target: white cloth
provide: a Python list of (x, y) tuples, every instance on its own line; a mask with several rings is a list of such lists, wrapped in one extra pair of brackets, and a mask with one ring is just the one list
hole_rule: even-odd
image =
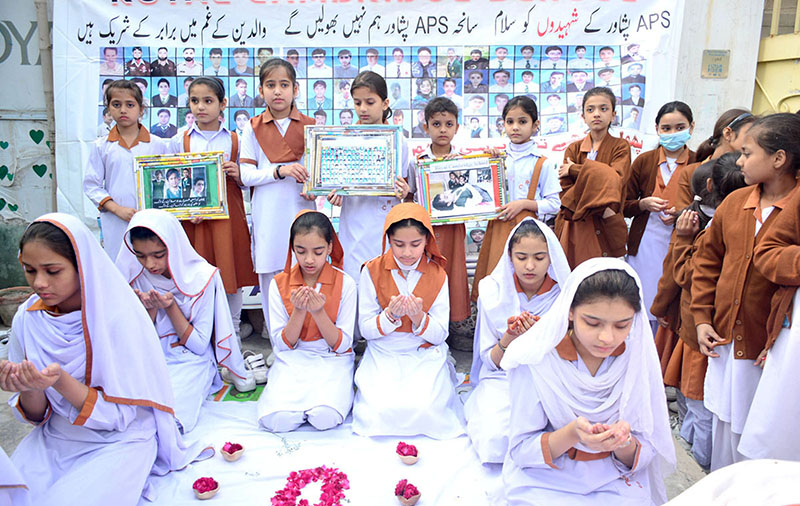
[[(519, 445), (537, 446), (524, 427), (515, 427), (515, 410), (526, 406), (515, 406), (514, 390), (522, 395), (535, 391), (548, 424), (557, 430), (582, 415), (594, 423), (612, 423), (623, 419), (630, 424), (631, 430), (642, 443), (642, 452), (651, 447), (655, 453), (653, 462), (635, 470), (633, 476), (644, 486), (648, 482), (653, 503), (660, 504), (667, 500), (663, 478), (673, 470), (676, 462), (658, 357), (644, 307), (637, 312), (625, 343), (625, 351), (617, 357), (609, 357), (602, 363), (608, 369), (593, 376), (572, 362), (561, 359), (555, 348), (567, 334), (570, 308), (578, 287), (583, 280), (600, 271), (612, 269), (622, 270), (634, 277), (641, 290), (641, 283), (632, 268), (621, 260), (597, 258), (582, 263), (571, 274), (550, 311), (528, 331), (511, 343), (501, 362), (501, 368), (508, 370), (521, 367), (510, 375), (512, 398), (511, 431), (509, 437), (509, 456), (504, 465), (504, 476), (514, 476), (517, 483), (525, 476), (534, 481), (538, 472), (552, 473), (544, 469), (525, 469), (524, 465), (516, 464), (513, 456), (514, 448)], [(589, 451), (579, 444), (577, 449)], [(571, 489), (560, 489), (566, 494)]]
[[(449, 325), (449, 293), (446, 281), (419, 327), (410, 332), (396, 331), (400, 324), (390, 322), (379, 305), (375, 287), (367, 268), (362, 271), (359, 287), (359, 325), (362, 335), (367, 341), (367, 347), (355, 375), (357, 390), (353, 408), (353, 431), (359, 435), (376, 436), (380, 435), (403, 436), (424, 435), (436, 439), (450, 439), (464, 434), (460, 404), (455, 393), (455, 370), (447, 359), (448, 349), (446, 341)], [(421, 273), (414, 269), (404, 278), (398, 270), (394, 268), (392, 275), (400, 295), (411, 295), (421, 277)], [(433, 346), (422, 348), (427, 342)], [(429, 261), (426, 256), (420, 261)]]
[(27, 485), (19, 472), (4, 451), (0, 447), (0, 506), (9, 506), (25, 504), (27, 500), (28, 490)]
[[(645, 229), (641, 239), (637, 255), (633, 256), (629, 255), (626, 259), (638, 274), (642, 282), (643, 298), (650, 320), (655, 321), (656, 317), (651, 314), (650, 310), (658, 290), (658, 283), (663, 271), (663, 262), (668, 250), (674, 227), (663, 223), (661, 217), (665, 214), (650, 212), (648, 218)], [(665, 185), (669, 184), (676, 167), (674, 160), (672, 164), (664, 162), (658, 167)]]
[[(242, 378), (247, 376), (238, 340), (235, 335), (227, 299), (218, 269), (207, 263), (192, 247), (180, 223), (173, 215), (161, 210), (145, 210), (137, 213), (130, 222), (124, 238), (126, 247), (119, 254), (117, 266), (131, 285), (144, 292), (154, 289), (160, 293), (171, 292), (182, 313), (193, 327), (188, 337), (178, 335), (164, 309), (158, 310), (154, 323), (169, 370), (176, 396), (176, 416), (186, 432), (190, 431), (196, 423), (202, 401), (206, 396), (222, 387), (222, 380), (217, 370), (217, 365), (228, 368), (233, 374)], [(153, 231), (167, 247), (170, 278), (152, 274), (144, 268), (134, 255), (129, 233), (133, 227), (142, 227)]]
[[(278, 164), (270, 161), (269, 154), (264, 153), (257, 140), (251, 125), (247, 123), (242, 136), (240, 159), (257, 160), (257, 165), (246, 163), (240, 163), (240, 177), (244, 185), (254, 187), (251, 203), (253, 254), (253, 261), (256, 273), (263, 274), (283, 270), (286, 258), (286, 252), (291, 224), (300, 210), (316, 208), (314, 202), (305, 200), (300, 194), (304, 186), (288, 175), (283, 179), (275, 179), (274, 170)], [(304, 156), (296, 162), (304, 164)]]
[(790, 328), (783, 328), (769, 351), (743, 430), (739, 450), (743, 454), (750, 458), (774, 458), (790, 460), (798, 460), (800, 453), (800, 437), (795, 424), (800, 417), (800, 396), (796, 391), (793, 378), (795, 369), (800, 363), (800, 290), (794, 296), (792, 321)]
[[(295, 348), (290, 348), (281, 337), (290, 317), (274, 280), (269, 287), (269, 330), (275, 361), (270, 370), (269, 382), (258, 402), (258, 418), (264, 427), (269, 428), (264, 419), (278, 412), (296, 412), (305, 413), (319, 406), (326, 406), (335, 410), (340, 416), (339, 424), (350, 412), (353, 400), (354, 354), (352, 350), (356, 313), (357, 295), (355, 282), (347, 275), (333, 267), (343, 275), (341, 299), (334, 324), (342, 333), (342, 339), (337, 349), (333, 350), (321, 336), (315, 341), (298, 340)], [(315, 289), (318, 293), (322, 286), (318, 282)]]
[[(421, 505), (496, 506), (502, 504), (494, 500), (498, 492), (502, 496), (499, 466), (481, 466), (466, 436), (439, 442), (423, 436), (402, 437), (404, 442), (416, 445), (420, 452), (420, 461), (410, 467), (402, 463), (395, 452), (398, 438), (369, 438), (353, 434), (349, 417), (343, 424), (326, 431), (320, 431), (306, 424), (293, 432), (277, 435), (266, 434), (253, 422), (256, 418), (256, 402), (205, 402), (199, 426), (185, 438), (193, 441), (238, 442), (245, 447), (244, 457), (233, 464), (218, 457), (195, 464), (184, 472), (171, 474), (157, 480), (158, 500), (154, 503), (143, 503), (139, 506), (196, 506), (200, 504), (191, 492), (192, 482), (199, 477), (212, 476), (221, 484), (221, 492), (208, 504), (241, 505), (269, 504), (276, 491), (285, 488), (289, 472), (323, 465), (338, 468), (348, 476), (350, 489), (344, 491), (346, 501), (341, 504), (388, 506), (399, 504), (393, 496), (394, 487), (400, 478), (407, 478), (423, 492)], [(311, 484), (304, 488), (301, 497), (313, 504), (319, 503), (319, 484)]]
[(736, 506), (740, 505), (757, 506), (787, 505), (800, 503), (800, 489), (797, 485), (797, 478), (800, 474), (800, 463), (766, 459), (741, 462), (713, 472), (669, 502), (667, 506), (695, 506), (699, 505), (716, 506)]
[(330, 66), (324, 64), (319, 67), (315, 65), (312, 65), (307, 68), (307, 77), (310, 79), (317, 79), (332, 78), (332, 70)]
[[(365, 262), (382, 254), (381, 247), (383, 235), (383, 227), (386, 216), (392, 208), (403, 202), (394, 196), (343, 196), (339, 222), (338, 234), (345, 254), (343, 269), (353, 280), (359, 280), (362, 266)], [(401, 136), (401, 177), (409, 179), (409, 183), (412, 193), (416, 186), (414, 180), (415, 175), (413, 159), (410, 155), (408, 146), (405, 138)], [(282, 244), (285, 263), (285, 244), (288, 244), (288, 234), (287, 240)]]
[[(546, 314), (560, 292), (560, 287), (566, 280), (570, 272), (568, 262), (556, 236), (546, 225), (531, 218), (526, 218), (511, 231), (505, 245), (504, 254), (490, 275), (481, 280), (477, 322), (473, 348), (473, 361), (470, 382), (476, 386), (464, 406), (468, 434), (482, 463), (502, 463), (508, 450), (508, 435), (510, 415), (510, 396), (506, 372), (498, 367), (491, 358), (492, 350), (504, 335), (509, 317), (519, 315), (523, 310), (540, 317)], [(508, 252), (511, 238), (522, 223), (528, 221), (535, 223), (545, 236), (550, 260), (548, 275), (557, 283), (548, 292), (528, 298), (524, 293), (518, 293), (515, 286), (513, 265)]]
[[(529, 141), (522, 144), (508, 143), (506, 152), (507, 156), (506, 176), (511, 200), (518, 200), (527, 199), (532, 176), (536, 165), (541, 156), (537, 151), (535, 141)], [(561, 187), (558, 176), (558, 163), (552, 159), (546, 159), (541, 170), (539, 180), (535, 192), (535, 200), (538, 206), (537, 216), (543, 221), (556, 214), (560, 209), (561, 204), (560, 197)]]
[[(150, 142), (138, 142), (129, 150), (121, 146), (119, 142), (109, 142), (106, 136), (96, 140), (90, 152), (84, 175), (83, 184), (84, 193), (95, 206), (99, 206), (102, 201), (110, 197), (117, 205), (138, 209), (138, 196), (134, 168), (134, 156), (163, 154), (168, 152), (166, 144), (153, 138)], [(104, 248), (113, 262), (122, 245), (122, 239), (127, 223), (112, 213), (101, 210), (100, 217)]]
[[(172, 414), (174, 402), (167, 369), (150, 319), (135, 295), (87, 228), (76, 217), (54, 212), (38, 218), (62, 229), (70, 238), (78, 260), (82, 294), (82, 310), (56, 316), (44, 310), (27, 311), (40, 298), (34, 294), (19, 309), (14, 319), (8, 357), (13, 363), (28, 359), (39, 369), (58, 362), (64, 372), (90, 387), (90, 395), (79, 411), (52, 387), (44, 391), (49, 404), (44, 419), (17, 447), (11, 458), (30, 487), (30, 504), (134, 504), (142, 494), (153, 498), (150, 479), (184, 467), (204, 452), (202, 442), (187, 449), (183, 444)], [(18, 394), (14, 394), (9, 401), (16, 416), (24, 420)]]
[[(224, 151), (224, 161), (230, 160), (232, 144), (231, 131), (221, 123), (218, 130), (211, 131), (201, 130), (195, 122), (188, 130), (190, 139), (189, 144), (190, 152)], [(184, 153), (184, 132), (180, 132), (169, 140), (169, 152), (174, 153)]]

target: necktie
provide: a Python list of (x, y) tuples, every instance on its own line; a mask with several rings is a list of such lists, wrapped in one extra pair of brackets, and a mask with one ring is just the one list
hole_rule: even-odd
[(529, 86), (527, 83), (525, 86), (525, 90), (524, 90), (526, 94), (529, 92)]
[(397, 76), (398, 78), (401, 77), (401, 73), (400, 64), (396, 64), (397, 66)]
[(215, 72), (215, 76), (219, 76), (219, 70), (216, 70)]
[(530, 69), (531, 68), (530, 61), (531, 60), (527, 60), (526, 63), (526, 69)]
[(503, 65), (502, 61), (497, 62), (499, 63), (499, 69), (503, 70), (501, 69), (503, 69)]

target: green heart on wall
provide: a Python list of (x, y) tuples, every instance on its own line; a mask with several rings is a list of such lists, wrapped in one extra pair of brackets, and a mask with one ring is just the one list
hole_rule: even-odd
[(0, 180), (4, 179), (9, 173), (8, 167), (5, 165), (0, 165)]
[(8, 208), (13, 212), (16, 212), (18, 209), (18, 205), (12, 204), (8, 204)]
[(29, 134), (32, 140), (37, 144), (38, 144), (43, 140), (44, 136), (44, 132), (41, 130), (33, 130), (33, 129), (29, 131)]
[(8, 148), (9, 144), (8, 142), (4, 141), (0, 141), (0, 148), (2, 148), (4, 150)]
[(32, 168), (35, 173), (40, 177), (44, 177), (44, 175), (47, 171), (47, 167), (44, 163), (40, 165), (33, 165)]
[(13, 181), (14, 175), (14, 174), (9, 173), (8, 176), (7, 175), (9, 181)]
[(0, 197), (0, 210), (1, 210), (6, 206), (6, 202), (4, 198)]
[(46, 141), (46, 145), (48, 146), (49, 149), (51, 147), (51, 143), (50, 141)]

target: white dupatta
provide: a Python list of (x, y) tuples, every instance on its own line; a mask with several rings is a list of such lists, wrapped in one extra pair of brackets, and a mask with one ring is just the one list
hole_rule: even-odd
[[(124, 236), (124, 243), (126, 247), (121, 249), (116, 261), (117, 267), (130, 285), (139, 280), (146, 290), (153, 288), (160, 292), (164, 291), (164, 281), (168, 282), (176, 289), (172, 292), (183, 313), (189, 318), (193, 305), (210, 285), (215, 289), (213, 343), (216, 360), (219, 365), (228, 369), (234, 374), (242, 378), (247, 376), (238, 339), (235, 336), (233, 324), (223, 284), (217, 268), (211, 265), (194, 250), (179, 221), (171, 214), (163, 210), (147, 209), (136, 213), (129, 223)], [(171, 279), (154, 280), (134, 255), (130, 239), (130, 230), (135, 227), (142, 227), (150, 230), (158, 236), (168, 249), (167, 261)]]
[[(514, 277), (514, 268), (509, 253), (510, 241), (517, 229), (524, 223), (529, 221), (534, 223), (545, 236), (550, 262), (547, 275), (558, 284), (547, 294), (541, 296), (542, 316), (553, 303), (570, 273), (569, 264), (558, 239), (552, 230), (545, 224), (531, 217), (526, 217), (511, 230), (506, 241), (501, 258), (489, 276), (483, 278), (479, 283), (480, 303), (484, 311), (478, 311), (478, 319), (483, 318), (482, 313), (488, 315), (492, 329), (501, 329), (507, 327), (507, 318), (521, 314), (521, 307)], [(478, 383), (483, 362), (479, 346), (480, 337), (477, 329), (481, 329), (481, 322), (477, 321), (475, 326), (476, 330), (473, 349), (473, 362), (470, 375), (470, 381), (474, 386)]]
[[(35, 222), (48, 222), (62, 230), (70, 239), (76, 256), (80, 280), (82, 308), (79, 315), (83, 339), (73, 339), (67, 344), (74, 349), (72, 355), (85, 354), (85, 372), (84, 383), (91, 388), (95, 388), (105, 401), (152, 408), (155, 415), (158, 445), (157, 458), (150, 473), (158, 475), (183, 468), (205, 452), (201, 446), (185, 447), (176, 426), (173, 410), (174, 400), (168, 371), (155, 330), (147, 313), (138, 298), (87, 227), (76, 217), (61, 213), (52, 213), (41, 216)], [(36, 332), (53, 332), (45, 311), (20, 311), (20, 336), (25, 345), (37, 345)], [(26, 307), (40, 299), (34, 294), (26, 303)], [(54, 350), (65, 357), (69, 355), (68, 350)], [(76, 326), (77, 322), (67, 319), (65, 325)], [(72, 317), (73, 312), (61, 318)]]
[[(563, 339), (569, 328), (569, 310), (578, 287), (583, 280), (598, 272), (606, 270), (623, 270), (635, 279), (642, 298), (641, 283), (635, 271), (626, 263), (618, 259), (594, 258), (579, 265), (571, 274), (550, 311), (527, 332), (511, 343), (501, 362), (501, 368), (508, 370), (517, 367), (527, 367), (531, 375), (531, 384), (536, 390), (548, 419), (555, 428), (563, 427), (581, 415), (593, 423), (612, 423), (623, 419), (630, 424), (632, 432), (640, 434), (654, 446), (656, 457), (648, 469), (654, 503), (661, 504), (667, 500), (663, 478), (674, 469), (676, 460), (659, 361), (644, 303), (636, 314), (629, 335), (625, 341), (625, 351), (616, 358), (605, 373), (594, 376), (578, 370), (572, 363), (561, 358), (555, 348)], [(578, 449), (592, 452), (579, 444)]]

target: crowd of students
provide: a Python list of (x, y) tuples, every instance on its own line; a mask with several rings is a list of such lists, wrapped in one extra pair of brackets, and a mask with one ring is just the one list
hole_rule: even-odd
[[(354, 433), (367, 436), (423, 435), (440, 440), (468, 434), (481, 463), (501, 465), (508, 504), (662, 504), (666, 498), (663, 478), (676, 466), (664, 384), (677, 386), (683, 434), (701, 466), (716, 469), (749, 457), (795, 456), (797, 437), (773, 432), (771, 413), (782, 413), (787, 433), (795, 404), (783, 404), (792, 387), (785, 376), (793, 348), (785, 344), (795, 286), (799, 285), (796, 266), (800, 116), (780, 113), (758, 119), (738, 108), (724, 113), (696, 154), (686, 146), (695, 124), (690, 107), (680, 101), (664, 104), (655, 120), (661, 146), (632, 160), (628, 142), (610, 134), (617, 97), (600, 86), (585, 92), (582, 108), (589, 135), (569, 146), (560, 165), (540, 155), (532, 138), (540, 127), (536, 103), (526, 95), (512, 98), (503, 109), (510, 199), (487, 228), (472, 289), (478, 307), (471, 378), (474, 389), (462, 408), (446, 341), (449, 323), (470, 316), (463, 224), (431, 225), (429, 214), (415, 202), (414, 164), (404, 143), (395, 197), (325, 195), (330, 204), (341, 207), (338, 233), (302, 188), (307, 178), (303, 126), (315, 123), (293, 105), (298, 91), (293, 65), (273, 58), (261, 65), (259, 93), (268, 107), (246, 125), (240, 138), (219, 121), (227, 100), (215, 77), (197, 77), (187, 90), (195, 124), (166, 147), (138, 123), (144, 100), (137, 85), (121, 80), (108, 84), (105, 101), (117, 125), (95, 144), (86, 173), (84, 189), (101, 212), (105, 252), (78, 219), (59, 213), (42, 216), (29, 226), (20, 242), (20, 259), (34, 294), (15, 315), (8, 361), (0, 361), (0, 389), (11, 391), (14, 414), (38, 427), (18, 446), (11, 459), (27, 482), (32, 502), (97, 503), (149, 495), (148, 477), (181, 468), (204, 455), (202, 448), (185, 448), (180, 436), (195, 427), (203, 400), (223, 384), (218, 368), (240, 391), (255, 389), (255, 377), (245, 366), (237, 337), (242, 287), (258, 282), (275, 361), (254, 422), (271, 432), (293, 431), (307, 422), (320, 431), (336, 427), (352, 412)], [(225, 150), (230, 219), (179, 221), (163, 210), (136, 211), (132, 158), (142, 153)], [(425, 128), (432, 142), (422, 157), (437, 159), (457, 157), (458, 107), (441, 96), (425, 107)], [(366, 70), (355, 77), (350, 88), (359, 124), (385, 124), (391, 115), (386, 81)], [(246, 224), (241, 189), (252, 190), (252, 239)], [(357, 369), (353, 345), (360, 335), (368, 342)], [(124, 453), (126, 473), (113, 464)]]

